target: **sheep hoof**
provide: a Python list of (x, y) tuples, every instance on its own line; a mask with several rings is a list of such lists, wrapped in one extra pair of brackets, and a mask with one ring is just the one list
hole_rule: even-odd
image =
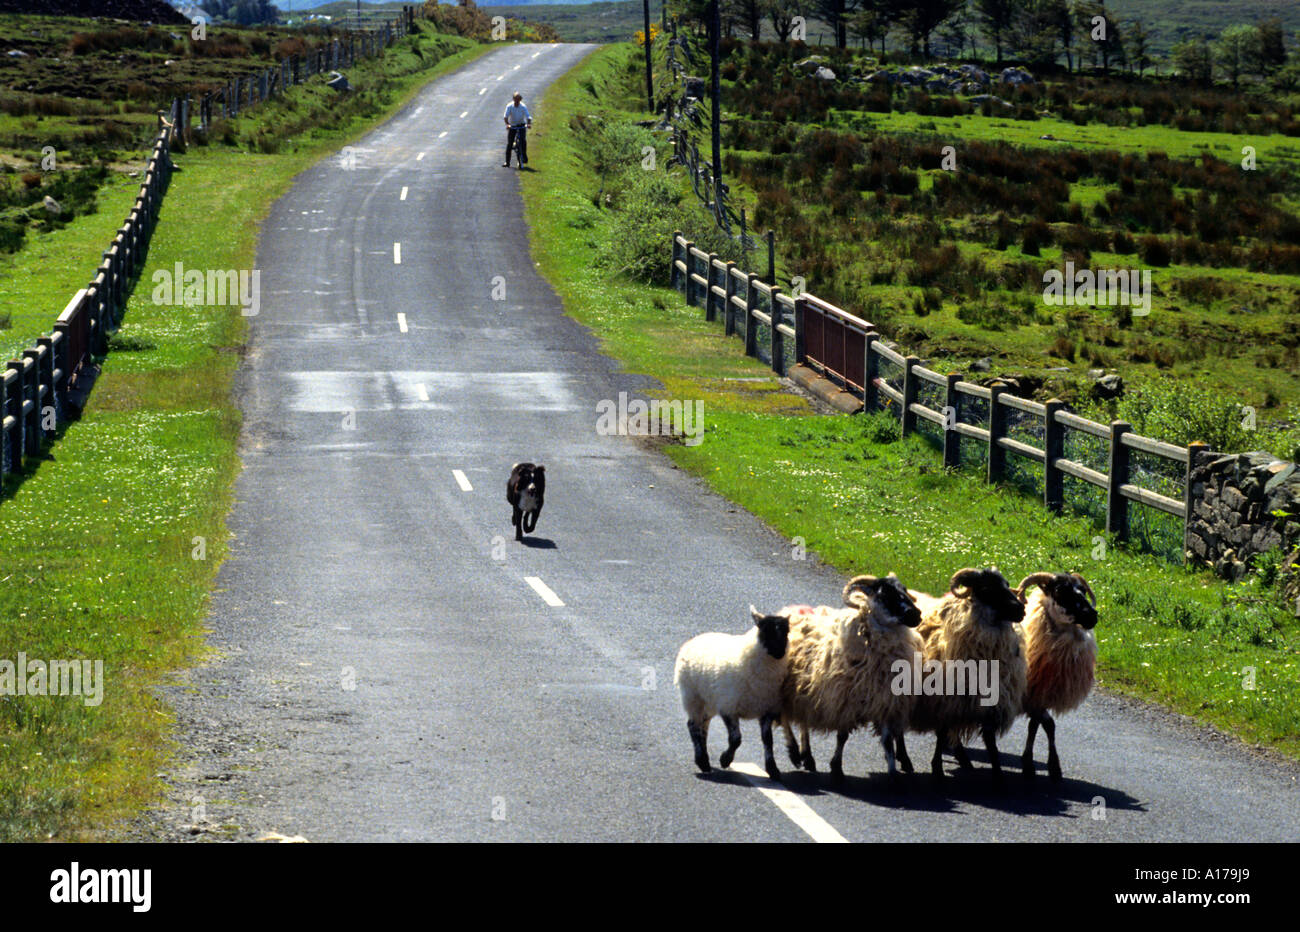
[(729, 768), (732, 762), (734, 753), (729, 749), (722, 753), (719, 760), (720, 766), (724, 769)]
[(842, 787), (845, 781), (845, 776), (841, 768), (833, 767), (831, 773), (832, 784), (837, 787)]
[(802, 767), (802, 755), (796, 744), (788, 744), (787, 749), (790, 761), (793, 767), (798, 768)]
[(1032, 757), (1022, 757), (1022, 771), (1025, 777), (1032, 779), (1035, 775), (1035, 764)]
[(769, 777), (774, 780), (781, 780), (781, 773), (774, 760), (768, 760), (765, 766), (766, 771)]
[(817, 769), (815, 761), (811, 753), (802, 755), (802, 765), (805, 770), (809, 772), (816, 772)]
[(1063, 775), (1059, 765), (1053, 765), (1049, 763), (1049, 778), (1054, 782), (1059, 782), (1063, 779)]
[(695, 762), (700, 771), (704, 773), (710, 773), (712, 769), (707, 757), (702, 755), (695, 758)]

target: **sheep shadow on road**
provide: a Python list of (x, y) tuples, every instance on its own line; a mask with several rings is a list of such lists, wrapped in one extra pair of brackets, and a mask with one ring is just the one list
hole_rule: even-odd
[(967, 751), (976, 769), (969, 771), (960, 770), (945, 762), (945, 772), (949, 774), (939, 785), (928, 772), (916, 774), (927, 782), (931, 792), (942, 794), (950, 799), (1018, 814), (1054, 815), (1076, 817), (1070, 814), (1071, 805), (1094, 806), (1100, 798), (1107, 809), (1126, 811), (1145, 812), (1146, 808), (1138, 799), (1118, 789), (1067, 776), (1059, 783), (1053, 783), (1040, 766), (1032, 780), (1020, 768), (1020, 756), (998, 753), (1003, 772), (1003, 785), (1000, 789), (994, 782), (988, 754), (984, 749), (972, 747)]
[(845, 775), (844, 782), (836, 786), (829, 772), (792, 771), (783, 774), (783, 782), (788, 789), (802, 796), (831, 794), (889, 809), (925, 811), (939, 813), (955, 811), (954, 801), (926, 791), (926, 787), (904, 774), (898, 781), (892, 781), (886, 772), (873, 773), (863, 776)]
[(557, 545), (553, 540), (545, 538), (529, 536), (525, 536), (518, 542), (522, 545), (533, 549), (545, 549), (552, 550), (557, 549)]

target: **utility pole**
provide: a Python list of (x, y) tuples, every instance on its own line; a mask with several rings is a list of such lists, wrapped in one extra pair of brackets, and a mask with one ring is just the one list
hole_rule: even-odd
[(655, 111), (653, 93), (650, 6), (650, 0), (643, 0), (644, 16), (644, 39), (647, 99), (647, 110), (652, 113)]
[(720, 148), (720, 76), (719, 61), (720, 29), (721, 21), (719, 0), (710, 0), (711, 30), (710, 44), (712, 73), (712, 153), (714, 184), (714, 198), (718, 201), (721, 190), (722, 180), (722, 172)]

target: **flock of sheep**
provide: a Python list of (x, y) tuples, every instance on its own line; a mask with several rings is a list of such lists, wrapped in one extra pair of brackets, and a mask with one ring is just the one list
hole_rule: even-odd
[[(944, 751), (952, 753), (964, 770), (972, 767), (962, 744), (980, 733), (988, 752), (995, 780), (1003, 779), (996, 742), (1020, 714), (1028, 715), (1028, 738), (1021, 762), (1026, 776), (1034, 775), (1033, 747), (1040, 724), (1049, 739), (1049, 777), (1061, 780), (1053, 716), (1077, 708), (1092, 689), (1097, 649), (1095, 595), (1078, 573), (1033, 573), (1013, 589), (997, 569), (960, 569), (940, 598), (905, 588), (896, 577), (855, 576), (843, 589), (844, 607), (793, 605), (769, 615), (750, 607), (755, 626), (743, 635), (704, 633), (684, 643), (677, 656), (674, 680), (680, 691), (699, 770), (710, 772), (706, 732), (713, 716), (722, 717), (730, 739), (719, 763), (728, 768), (741, 741), (739, 719), (759, 719), (768, 775), (779, 778), (772, 742), (773, 724), (782, 725), (793, 765), (815, 771), (809, 732), (835, 733), (837, 740), (830, 767), (835, 781), (841, 781), (844, 743), (853, 730), (870, 725), (881, 740), (891, 779), (898, 780), (896, 766), (911, 774), (904, 738), (907, 731), (936, 734), (932, 773), (941, 778)], [(918, 689), (927, 672), (957, 669), (968, 673), (980, 667), (994, 677), (985, 695), (952, 686), (960, 678), (948, 677), (942, 690)]]

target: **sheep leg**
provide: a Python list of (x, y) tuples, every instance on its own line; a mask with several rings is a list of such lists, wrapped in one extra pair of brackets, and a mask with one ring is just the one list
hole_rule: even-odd
[(810, 729), (806, 724), (801, 727), (801, 763), (803, 768), (809, 772), (816, 772), (816, 767), (815, 761), (811, 752), (810, 741)]
[(906, 749), (904, 735), (901, 731), (894, 739), (895, 745), (895, 752), (898, 764), (904, 772), (910, 774), (914, 772), (914, 768)]
[(516, 541), (521, 541), (523, 536), (521, 528), (522, 512), (517, 506), (513, 508), (512, 519), (512, 523), (515, 529), (515, 537)]
[(1003, 777), (996, 739), (996, 728), (991, 725), (984, 725), (982, 729), (982, 736), (991, 761), (994, 781), (996, 785), (1001, 785)]
[(694, 747), (695, 763), (702, 772), (707, 773), (711, 771), (707, 750), (707, 735), (709, 719), (704, 719), (702, 723), (692, 720), (687, 723), (688, 730)]
[(963, 745), (960, 741), (956, 741), (952, 746), (950, 750), (954, 757), (957, 761), (960, 769), (968, 771), (974, 769), (973, 765)]
[(741, 743), (741, 734), (737, 717), (723, 715), (722, 718), (728, 734), (728, 745), (720, 757), (719, 762), (721, 767), (728, 768), (734, 758), (735, 752)]
[(1063, 778), (1055, 743), (1055, 721), (1049, 712), (1043, 711), (1042, 716), (1042, 727), (1048, 738), (1049, 746), (1048, 772), (1051, 780), (1058, 782)]
[(935, 733), (936, 737), (936, 742), (934, 754), (932, 758), (931, 771), (933, 776), (942, 780), (945, 776), (942, 757), (944, 751), (947, 746), (947, 731), (943, 728), (938, 728)]
[(1035, 766), (1033, 751), (1040, 719), (1037, 714), (1031, 713), (1028, 718), (1026, 746), (1022, 756), (1022, 771), (1027, 778), (1032, 778), (1035, 774)]
[(764, 751), (765, 768), (769, 776), (774, 780), (780, 778), (780, 772), (777, 766), (773, 746), (773, 734), (772, 725), (777, 716), (768, 714), (760, 718), (760, 728)]
[(844, 775), (842, 767), (842, 761), (844, 746), (851, 732), (847, 729), (842, 729), (837, 732), (836, 747), (830, 765), (833, 782), (837, 785), (844, 783)]
[(880, 741), (885, 754), (887, 765), (887, 770), (891, 783), (898, 783), (898, 772), (897, 774), (894, 746), (894, 741), (892, 730), (886, 727), (881, 730)]
[(785, 735), (788, 754), (792, 765), (796, 768), (800, 767), (802, 763), (801, 753), (790, 721), (787, 717), (781, 716), (780, 723)]

